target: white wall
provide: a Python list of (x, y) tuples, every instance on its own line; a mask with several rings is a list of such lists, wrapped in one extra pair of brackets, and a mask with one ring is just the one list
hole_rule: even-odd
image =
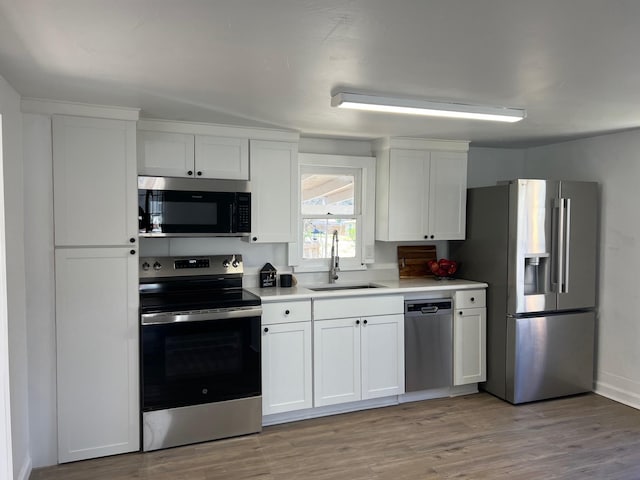
[(33, 467), (40, 467), (57, 463), (56, 384), (54, 260), (53, 233), (53, 213), (51, 120), (49, 116), (28, 114), (23, 116), (24, 154), (24, 177), (29, 179), (25, 188), (25, 221), (26, 281), (28, 286), (27, 299), (27, 336), (29, 391), (30, 444)]
[(20, 112), (20, 97), (4, 79), (0, 76), (0, 112), (2, 118), (5, 233), (6, 237), (7, 303), (9, 352), (12, 451), (14, 479), (27, 479), (31, 469), (29, 444), (28, 393), (26, 323), (26, 313), (24, 259), (24, 228), (22, 150), (22, 116)]
[[(13, 478), (13, 467), (11, 437), (10, 381), (9, 366), (8, 316), (7, 311), (7, 287), (5, 226), (4, 211), (4, 197), (3, 170), (0, 171), (0, 204), (0, 210), (0, 478)], [(0, 112), (0, 170), (3, 167), (2, 130), (2, 115)]]
[(640, 130), (603, 136), (532, 149), (526, 151), (526, 174), (530, 176), (591, 181), (598, 181), (601, 185), (601, 215), (599, 273), (599, 316), (598, 325), (596, 391), (607, 396), (640, 409), (640, 323), (635, 305), (640, 287), (638, 276), (640, 269), (640, 214), (638, 210), (640, 203)]
[(481, 148), (473, 147), (469, 149), (468, 160), (467, 184), (468, 188), (495, 185), (497, 181), (514, 179), (523, 177), (525, 170), (525, 150), (518, 149)]

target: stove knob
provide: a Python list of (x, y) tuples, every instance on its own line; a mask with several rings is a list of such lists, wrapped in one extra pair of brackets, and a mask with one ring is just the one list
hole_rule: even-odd
[(160, 263), (156, 261), (153, 265), (154, 270), (159, 271), (162, 267), (162, 265)]
[(228, 268), (229, 266), (229, 262), (226, 258), (222, 263), (222, 265), (224, 268)]
[(148, 271), (150, 269), (150, 265), (149, 263), (145, 261), (142, 265), (142, 269), (145, 271)]
[(239, 266), (239, 263), (235, 258), (232, 263), (232, 265), (235, 269), (236, 268)]

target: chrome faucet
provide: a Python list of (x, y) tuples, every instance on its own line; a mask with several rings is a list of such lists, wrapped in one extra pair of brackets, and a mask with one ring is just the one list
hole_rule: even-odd
[(332, 237), (331, 254), (329, 276), (329, 283), (334, 283), (339, 278), (336, 272), (340, 271), (339, 265), (338, 244), (338, 231), (334, 229)]

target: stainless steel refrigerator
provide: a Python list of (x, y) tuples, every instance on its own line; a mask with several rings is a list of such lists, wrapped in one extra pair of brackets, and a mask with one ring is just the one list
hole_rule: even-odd
[(514, 404), (591, 391), (593, 385), (599, 195), (597, 183), (519, 179), (494, 186), (469, 189), (467, 197), (467, 240), (451, 245), (452, 257), (460, 261), (464, 278), (487, 281), (487, 380), (481, 387), (493, 394)]

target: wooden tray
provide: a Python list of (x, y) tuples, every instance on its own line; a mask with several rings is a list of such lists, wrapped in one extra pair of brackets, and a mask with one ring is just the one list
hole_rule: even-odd
[(413, 278), (420, 278), (429, 276), (433, 276), (427, 265), (428, 260), (437, 260), (436, 246), (432, 245), (424, 246), (398, 246), (397, 251), (399, 274), (400, 279)]

